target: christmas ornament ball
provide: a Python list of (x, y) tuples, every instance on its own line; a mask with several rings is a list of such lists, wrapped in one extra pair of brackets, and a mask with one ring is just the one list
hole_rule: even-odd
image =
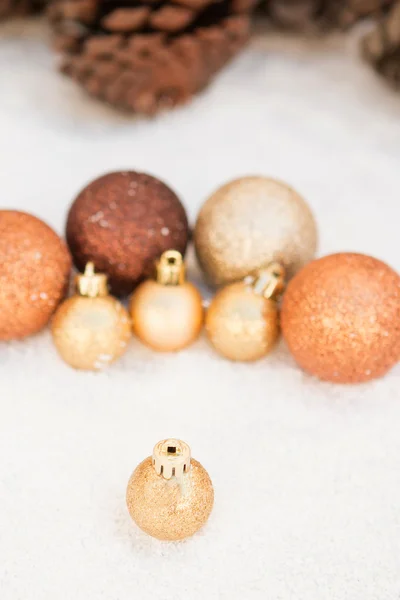
[(140, 284), (133, 294), (130, 301), (130, 313), (134, 332), (141, 341), (156, 351), (169, 352), (181, 350), (194, 342), (201, 332), (203, 321), (203, 310), (201, 294), (196, 287), (185, 279), (185, 267), (181, 254), (175, 251), (166, 251), (157, 263), (157, 275), (155, 280), (150, 279)]
[(52, 330), (53, 340), (60, 355), (66, 363), (76, 369), (89, 370), (99, 370), (114, 362), (126, 352), (131, 335), (131, 324), (128, 312), (117, 299), (108, 294), (107, 279), (105, 274), (95, 274), (93, 263), (89, 263), (83, 275), (78, 275), (76, 279), (77, 287), (77, 294), (64, 301), (57, 310), (52, 321)]
[(218, 291), (211, 302), (206, 315), (206, 331), (209, 341), (219, 354), (233, 361), (255, 361), (267, 355), (276, 342), (280, 333), (278, 308), (276, 297), (282, 292), (284, 283), (284, 269), (274, 262), (269, 268), (261, 271), (254, 277), (249, 277), (242, 281), (233, 283), (224, 287)]
[(184, 253), (188, 242), (189, 230), (187, 217), (184, 209), (176, 194), (165, 184), (158, 179), (149, 175), (132, 171), (108, 173), (89, 184), (78, 196), (72, 205), (67, 219), (66, 236), (75, 264), (79, 270), (83, 270), (88, 261), (93, 261), (96, 269), (108, 275), (111, 291), (119, 296), (130, 293), (137, 283), (152, 272), (154, 261), (166, 250), (172, 247)]
[(355, 383), (367, 381), (382, 376), (400, 360), (400, 276), (386, 264), (372, 257), (354, 253), (341, 253), (327, 256), (312, 262), (301, 270), (289, 284), (284, 296), (281, 315), (282, 332), (290, 350), (298, 364), (306, 371), (324, 380), (341, 383)]
[(20, 339), (38, 332), (48, 323), (49, 319), (66, 292), (71, 268), (71, 260), (66, 245), (50, 227), (39, 219), (29, 214), (13, 210), (0, 210), (0, 340)]
[(175, 439), (168, 439), (160, 442), (155, 446), (152, 457), (148, 457), (135, 469), (128, 483), (126, 497), (128, 510), (133, 521), (146, 533), (161, 540), (172, 541), (182, 540), (195, 534), (207, 521), (211, 513), (214, 501), (214, 493), (211, 480), (207, 472), (201, 464), (190, 456), (190, 448), (186, 443)]
[(281, 263), (285, 268), (289, 278), (314, 257), (317, 243), (317, 229), (311, 210), (301, 196), (294, 190), (284, 183), (264, 177), (245, 177), (233, 181), (221, 187), (207, 200), (200, 210), (194, 230), (194, 239), (197, 257), (206, 277), (211, 284), (222, 285), (244, 278), (248, 274), (275, 261)]

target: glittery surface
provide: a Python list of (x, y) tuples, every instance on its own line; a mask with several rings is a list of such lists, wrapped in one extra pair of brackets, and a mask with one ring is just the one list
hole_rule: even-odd
[(59, 307), (54, 316), (52, 324), (52, 332), (55, 345), (62, 358), (71, 366), (78, 369), (97, 370), (104, 368), (113, 362), (125, 352), (131, 336), (131, 325), (128, 313), (118, 300), (111, 296), (92, 298), (77, 296), (68, 299)]
[(294, 357), (302, 368), (322, 379), (334, 382), (349, 383), (366, 381), (383, 375), (400, 360), (400, 276), (383, 262), (365, 255), (349, 253), (328, 255), (307, 265), (290, 283), (284, 297), (281, 317), (283, 334)]
[(152, 458), (148, 456), (136, 469), (129, 480), (126, 497), (128, 509), (132, 518), (141, 529), (150, 535), (162, 540), (181, 540), (194, 534), (205, 524), (212, 510), (214, 499), (213, 487), (209, 476), (207, 472), (198, 461), (192, 459), (189, 472), (178, 482), (176, 478), (166, 480), (157, 474), (152, 464)]
[(284, 265), (290, 277), (300, 268), (314, 257), (317, 243), (317, 231), (313, 216), (306, 202), (291, 188), (283, 183), (263, 177), (245, 177), (226, 184), (215, 192), (206, 202), (201, 209), (195, 227), (194, 238), (197, 256), (204, 273), (211, 283), (218, 285), (228, 283), (242, 278), (251, 272), (276, 260)]
[(175, 193), (161, 181), (149, 175), (133, 172), (117, 172), (105, 175), (92, 182), (80, 193), (70, 209), (67, 222), (67, 239), (76, 265), (81, 271), (89, 260), (93, 261), (97, 270), (108, 274), (111, 288), (115, 294), (128, 294), (143, 277), (150, 274), (154, 267), (154, 260), (158, 258), (163, 251), (173, 248), (184, 254), (188, 239), (188, 222), (184, 208)]
[(243, 282), (238, 282), (225, 287), (216, 294), (207, 312), (206, 319), (206, 332), (211, 343), (220, 354), (232, 360), (243, 361), (250, 361), (260, 359), (268, 353), (278, 338), (279, 330), (277, 303), (258, 294)]
[[(0, 600), (400, 600), (400, 363), (384, 377), (359, 386), (323, 383), (301, 371), (282, 340), (265, 359), (252, 363), (238, 363), (219, 358), (204, 336), (182, 353), (156, 353), (133, 339), (126, 354), (110, 368), (98, 373), (75, 371), (61, 362), (47, 330), (20, 343), (0, 343)], [(59, 233), (70, 202), (88, 179), (125, 165), (159, 176), (177, 189), (194, 222), (202, 202), (222, 183), (246, 173), (271, 174), (291, 183), (310, 201), (320, 232), (319, 256), (349, 249), (378, 256), (400, 273), (400, 95), (394, 96), (361, 65), (356, 40), (335, 36), (316, 41), (263, 31), (207, 93), (189, 106), (149, 122), (119, 116), (79, 94), (50, 67), (52, 56), (45, 43), (45, 23), (31, 20), (2, 27), (0, 43), (0, 187), (3, 207), (12, 204), (46, 219)], [(143, 533), (130, 519), (125, 500), (126, 483), (137, 464), (151, 453), (154, 442), (170, 434), (189, 441), (195, 456), (210, 473), (215, 489), (215, 506), (206, 526), (184, 543), (163, 543)], [(189, 260), (188, 278), (202, 282), (195, 264)]]
[(159, 351), (176, 351), (188, 346), (199, 336), (203, 323), (203, 311), (201, 294), (193, 284), (186, 282), (180, 285), (162, 285), (153, 280), (148, 280), (140, 285), (133, 294), (130, 303), (130, 311), (134, 332), (140, 340), (152, 348)]
[(1, 210), (0, 216), (0, 340), (22, 338), (35, 333), (46, 325), (59, 302), (66, 292), (71, 266), (71, 260), (66, 246), (53, 230), (42, 221), (31, 215), (16, 211)]

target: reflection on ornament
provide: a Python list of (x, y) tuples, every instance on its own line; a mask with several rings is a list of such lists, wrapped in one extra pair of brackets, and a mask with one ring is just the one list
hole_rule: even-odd
[(279, 325), (277, 299), (283, 291), (285, 273), (283, 267), (277, 263), (273, 263), (268, 267), (258, 272), (256, 276), (248, 277), (243, 281), (231, 284), (218, 291), (211, 303), (206, 316), (206, 332), (211, 343), (222, 356), (235, 361), (251, 361), (259, 359), (267, 354), (275, 343), (279, 334)]
[(78, 275), (76, 279), (77, 294), (63, 302), (55, 313), (52, 325), (52, 331), (54, 342), (59, 353), (66, 363), (75, 368), (89, 370), (98, 370), (112, 363), (126, 351), (128, 342), (131, 336), (131, 327), (128, 312), (117, 299), (109, 295), (107, 285), (107, 276), (95, 273), (93, 263), (88, 263), (83, 275)]
[(202, 299), (200, 293), (195, 286), (185, 280), (185, 266), (181, 254), (173, 249), (163, 253), (156, 266), (156, 279), (143, 282), (132, 295), (130, 303), (130, 311), (134, 333), (145, 344), (158, 351), (177, 351), (191, 344), (198, 336), (201, 330), (203, 322), (203, 314)]
[(242, 279), (247, 275), (276, 261), (284, 266), (289, 278), (314, 257), (317, 244), (317, 229), (311, 210), (301, 196), (292, 188), (281, 182), (263, 177), (245, 177), (226, 184), (216, 191), (205, 203), (200, 210), (195, 227), (194, 238), (197, 257), (207, 279), (214, 285), (223, 285)]
[(126, 494), (127, 504), (130, 515), (136, 524), (146, 533), (161, 540), (175, 541), (184, 539), (194, 534), (206, 523), (212, 510), (214, 498), (213, 488), (209, 475), (199, 462), (191, 458), (190, 448), (185, 442), (175, 439), (168, 439), (160, 442), (155, 446), (152, 457), (148, 457), (136, 468), (129, 481)]

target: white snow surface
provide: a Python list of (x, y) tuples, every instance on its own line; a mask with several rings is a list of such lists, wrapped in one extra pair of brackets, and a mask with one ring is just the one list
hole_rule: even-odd
[[(134, 341), (121, 362), (99, 374), (76, 372), (64, 365), (55, 353), (48, 330), (25, 342), (0, 344), (0, 600), (398, 600), (400, 596), (400, 366), (380, 381), (349, 387), (322, 383), (300, 372), (282, 342), (269, 358), (252, 365), (231, 364), (215, 355), (203, 338), (185, 352), (171, 355), (155, 354)], [(356, 39), (334, 38), (321, 42), (259, 34), (251, 45), (194, 103), (149, 121), (124, 117), (86, 97), (74, 84), (57, 73), (43, 24), (23, 21), (0, 26), (0, 207), (31, 211), (63, 234), (66, 213), (74, 196), (91, 179), (110, 170), (137, 169), (159, 176), (176, 190), (186, 205), (192, 223), (202, 202), (220, 184), (245, 174), (265, 174), (288, 181), (307, 198), (318, 220), (320, 235), (319, 255), (346, 249), (375, 255), (400, 271), (400, 97), (386, 87), (358, 57)], [(160, 438), (177, 436), (191, 444), (193, 455), (207, 467), (215, 485), (215, 507), (208, 525), (196, 536), (182, 544), (159, 543), (139, 531), (131, 522), (125, 507), (125, 487), (131, 472)], [(191, 277), (200, 277), (192, 266)]]

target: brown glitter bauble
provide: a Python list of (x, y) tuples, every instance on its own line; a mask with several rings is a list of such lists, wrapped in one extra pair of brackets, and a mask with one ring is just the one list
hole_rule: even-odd
[(189, 232), (188, 221), (184, 208), (175, 193), (161, 181), (149, 175), (131, 171), (110, 173), (99, 178), (91, 183), (78, 195), (71, 208), (68, 216), (66, 234), (76, 267), (82, 271), (88, 261), (93, 261), (97, 270), (107, 274), (112, 292), (118, 295), (129, 294), (143, 278), (150, 275), (154, 268), (154, 261), (166, 250), (173, 248), (184, 254), (187, 245)]
[(341, 383), (356, 383), (370, 380), (384, 375), (400, 358), (400, 276), (383, 262), (365, 255), (352, 253), (341, 253), (327, 256), (312, 262), (301, 270), (289, 284), (283, 300), (281, 319), (282, 331), (290, 350), (298, 364), (305, 370), (323, 380)]
[(26, 213), (10, 210), (0, 210), (0, 340), (7, 340), (23, 338), (37, 332), (46, 325), (66, 291), (71, 267), (71, 259), (65, 244), (51, 228), (38, 218)]

